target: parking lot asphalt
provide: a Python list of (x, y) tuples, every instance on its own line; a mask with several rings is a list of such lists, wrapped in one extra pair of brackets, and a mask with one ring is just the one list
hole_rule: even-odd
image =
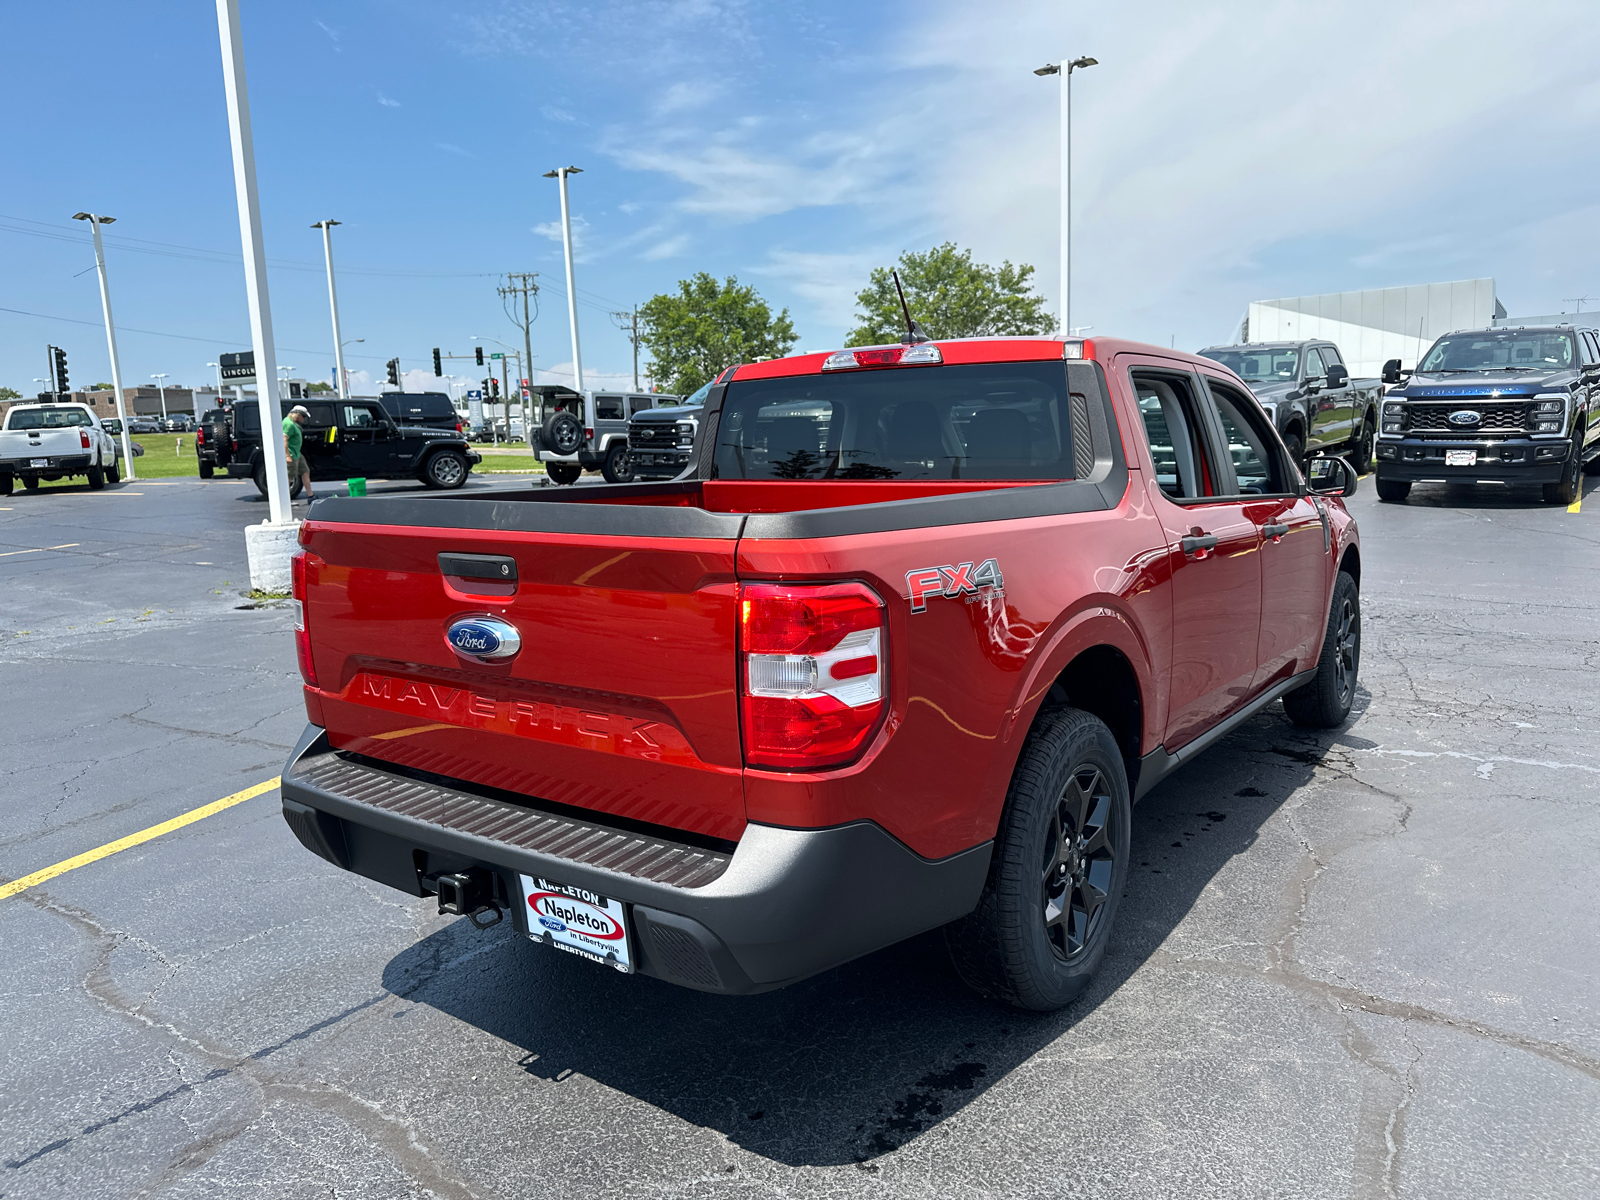
[[(1364, 646), (1356, 713), (1342, 731), (1297, 731), (1276, 705), (1162, 785), (1134, 813), (1134, 870), (1111, 951), (1089, 995), (1062, 1014), (1030, 1016), (977, 1000), (955, 978), (929, 935), (774, 994), (712, 997), (610, 972), (340, 872), (299, 847), (271, 791), (0, 900), (0, 1197), (112, 1196), (415, 1197), (1591, 1197), (1600, 1193), (1600, 688), (1600, 494), (1576, 511), (1540, 504), (1537, 494), (1416, 487), (1409, 505), (1378, 505), (1369, 479), (1350, 503), (1364, 535)], [(287, 606), (247, 598), (242, 527), (265, 514), (249, 483), (152, 482), (0, 499), (1, 881), (16, 879), (275, 777), (304, 723)]]

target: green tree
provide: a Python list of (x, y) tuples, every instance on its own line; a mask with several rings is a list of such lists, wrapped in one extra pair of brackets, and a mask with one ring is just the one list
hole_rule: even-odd
[[(925, 253), (903, 252), (898, 262), (899, 276), (912, 317), (928, 336), (936, 339), (978, 336), (1044, 334), (1056, 328), (1056, 320), (1045, 310), (1045, 298), (1032, 292), (1029, 281), (1036, 268), (1026, 264), (1014, 266), (1007, 260), (997, 269), (972, 260), (971, 252), (947, 241)], [(846, 345), (855, 346), (897, 342), (907, 329), (889, 268), (874, 268), (867, 287), (857, 295), (857, 327), (847, 336)]]
[(93, 391), (110, 391), (114, 390), (113, 384), (109, 382), (97, 382), (89, 386), (88, 390)]
[(721, 284), (705, 271), (679, 282), (677, 293), (658, 294), (640, 308), (641, 340), (650, 353), (649, 374), (670, 391), (688, 395), (732, 364), (786, 355), (798, 339), (786, 308), (775, 316), (753, 287), (742, 285), (731, 275)]
[(331, 384), (321, 381), (314, 381), (308, 385), (306, 390), (310, 394), (326, 394), (333, 393), (335, 390)]
[(21, 393), (9, 387), (0, 386), (0, 402), (5, 402), (21, 399)]

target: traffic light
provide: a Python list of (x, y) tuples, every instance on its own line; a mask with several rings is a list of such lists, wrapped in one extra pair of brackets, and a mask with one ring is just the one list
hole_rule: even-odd
[(487, 381), (489, 385), (489, 390), (491, 398), (497, 401), (500, 397), (500, 393), (499, 380), (489, 376)]
[(433, 366), (433, 372), (436, 377), (443, 377), (442, 366), (441, 353), (439, 348), (434, 348), (432, 352)]
[(484, 357), (482, 345), (475, 347), (475, 363), (480, 366), (484, 365)]
[(53, 366), (56, 384), (55, 390), (61, 393), (69, 392), (68, 363), (66, 353), (62, 348), (52, 346), (53, 358)]
[(390, 384), (398, 388), (400, 384), (399, 371), (399, 358), (391, 358), (387, 363), (387, 379)]

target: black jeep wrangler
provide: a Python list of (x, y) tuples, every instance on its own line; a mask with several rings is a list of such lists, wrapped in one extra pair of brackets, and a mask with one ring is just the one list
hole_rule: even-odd
[[(373, 479), (414, 478), (432, 488), (452, 489), (461, 487), (482, 456), (469, 448), (461, 434), (441, 430), (397, 425), (377, 399), (356, 398), (347, 400), (303, 400), (311, 418), (302, 425), (302, 453), (309, 463), (313, 482), (345, 480), (354, 477)], [(258, 404), (253, 400), (237, 404), (234, 409), (233, 459), (226, 466), (231, 477), (252, 477), (263, 496), (267, 490)], [(291, 498), (300, 494), (300, 480), (291, 480)], [(285, 414), (294, 403), (278, 401), (275, 408)], [(274, 430), (281, 430), (282, 417), (273, 419)]]

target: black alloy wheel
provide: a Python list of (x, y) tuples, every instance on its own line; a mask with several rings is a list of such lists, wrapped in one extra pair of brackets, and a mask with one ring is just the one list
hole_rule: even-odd
[(1114, 810), (1114, 798), (1105, 774), (1092, 764), (1084, 764), (1069, 777), (1056, 806), (1047, 839), (1042, 878), (1042, 908), (1047, 940), (1056, 956), (1066, 962), (1082, 954), (1093, 940), (1108, 914), (1106, 903), (1116, 865), (1116, 852), (1108, 829)]
[(1365, 474), (1371, 469), (1374, 453), (1376, 432), (1373, 420), (1370, 415), (1364, 419), (1360, 435), (1353, 444), (1350, 461), (1358, 477)]
[(973, 912), (946, 927), (947, 943), (957, 970), (967, 984), (984, 996), (1024, 1009), (1052, 1012), (1083, 993), (1104, 956), (1127, 879), (1131, 840), (1131, 804), (1122, 755), (1114, 734), (1096, 715), (1065, 707), (1041, 712), (1029, 734), (1008, 789), (984, 889)]
[(608, 449), (602, 468), (602, 475), (608, 483), (632, 483), (634, 476), (627, 445), (622, 442), (616, 442)]
[(1352, 708), (1359, 673), (1361, 634), (1359, 590), (1352, 576), (1342, 570), (1337, 577), (1324, 643), (1312, 680), (1283, 697), (1284, 710), (1294, 724), (1312, 728), (1333, 728), (1343, 723)]

